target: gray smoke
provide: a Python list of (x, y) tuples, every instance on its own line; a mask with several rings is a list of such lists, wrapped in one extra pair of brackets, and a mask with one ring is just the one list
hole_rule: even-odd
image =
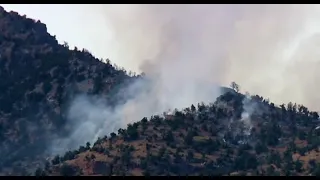
[(114, 42), (114, 49), (121, 58), (126, 60), (127, 67), (140, 69), (148, 74), (155, 74), (168, 83), (185, 81), (189, 83), (195, 81), (214, 82), (228, 86), (231, 81), (235, 81), (252, 94), (260, 94), (279, 104), (284, 102), (293, 101), (304, 104), (313, 109), (317, 109), (319, 99), (317, 82), (318, 76), (317, 70), (319, 66), (318, 60), (319, 54), (317, 49), (319, 41), (320, 21), (319, 5), (108, 5), (97, 8), (93, 6), (97, 14), (105, 17), (109, 29), (113, 30)]
[(244, 133), (245, 135), (249, 135), (251, 134), (251, 130), (253, 126), (252, 122), (251, 121), (251, 116), (256, 110), (257, 109), (256, 104), (252, 103), (251, 101), (251, 97), (250, 95), (246, 95), (246, 96), (243, 100), (243, 109), (244, 109), (242, 113), (241, 114), (241, 119), (240, 119), (244, 124)]
[[(304, 104), (316, 110), (320, 96), (317, 93), (318, 87), (317, 83), (318, 75), (317, 71), (319, 64), (317, 46), (320, 41), (318, 33), (320, 28), (318, 5), (111, 5), (107, 5), (87, 5), (86, 13), (93, 14), (101, 19), (101, 26), (106, 25), (113, 33), (112, 48), (108, 50), (124, 61), (126, 65), (132, 69), (145, 73), (152, 83), (137, 81), (125, 90), (125, 94), (133, 94), (133, 98), (127, 100), (125, 104), (112, 108), (100, 102), (91, 102), (88, 97), (82, 96), (75, 99), (70, 109), (69, 116), (70, 123), (74, 124), (73, 135), (64, 140), (64, 144), (73, 143), (78, 146), (87, 141), (92, 141), (101, 135), (107, 134), (119, 128), (153, 114), (159, 114), (169, 109), (188, 107), (193, 103), (204, 102), (212, 102), (220, 93), (217, 85), (227, 85), (232, 81), (239, 83), (244, 89), (254, 94), (262, 95), (277, 103), (292, 101)], [(243, 113), (243, 117), (250, 117), (250, 114)], [(140, 91), (133, 90), (138, 88)]]

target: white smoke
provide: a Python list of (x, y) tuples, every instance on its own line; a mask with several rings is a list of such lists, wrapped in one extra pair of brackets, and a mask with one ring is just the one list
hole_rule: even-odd
[[(319, 76), (317, 72), (319, 66), (317, 46), (319, 41), (320, 21), (319, 5), (88, 5), (85, 12), (91, 13), (104, 20), (101, 24), (106, 24), (113, 33), (113, 39), (109, 50), (115, 59), (121, 59), (129, 67), (146, 73), (151, 83), (136, 81), (132, 86), (125, 90), (124, 94), (133, 94), (133, 98), (127, 100), (125, 104), (110, 108), (104, 104), (89, 103), (88, 97), (81, 97), (75, 100), (71, 107), (69, 118), (74, 125), (74, 131), (72, 137), (67, 137), (68, 141), (77, 142), (73, 139), (76, 137), (82, 141), (91, 141), (101, 134), (107, 134), (129, 123), (139, 120), (143, 117), (161, 113), (169, 109), (186, 107), (199, 102), (212, 102), (220, 93), (217, 85), (225, 85), (233, 81), (237, 82), (248, 91), (266, 96), (277, 103), (296, 101), (312, 108), (317, 108), (319, 98), (317, 80)], [(250, 118), (250, 107), (244, 106), (245, 110), (242, 117), (245, 122)]]
[(243, 103), (243, 112), (241, 113), (241, 117), (240, 122), (241, 120), (244, 124), (244, 135), (250, 136), (249, 135), (251, 134), (251, 130), (253, 126), (251, 119), (252, 114), (257, 110), (256, 105), (256, 104), (251, 102), (251, 96), (247, 94), (243, 100), (242, 105)]
[(319, 66), (319, 53), (317, 49), (319, 41), (320, 23), (320, 11), (319, 5), (223, 5), (109, 5), (97, 7), (93, 5), (96, 14), (105, 17), (109, 29), (113, 30), (114, 40), (109, 42), (115, 45), (108, 50), (115, 53), (114, 57), (121, 59), (130, 68), (138, 69), (149, 74), (155, 74), (161, 81), (171, 85), (180, 82), (184, 85), (186, 80), (190, 83), (201, 81), (228, 85), (231, 81), (235, 81), (247, 91), (269, 97), (274, 102), (280, 104), (284, 102), (295, 101), (316, 110), (319, 99), (317, 82), (318, 76), (317, 70)]

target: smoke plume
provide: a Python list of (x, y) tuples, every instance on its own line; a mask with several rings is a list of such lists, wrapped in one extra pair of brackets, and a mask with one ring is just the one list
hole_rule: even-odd
[(157, 76), (169, 86), (179, 87), (178, 82), (182, 84), (192, 84), (199, 81), (206, 83), (211, 82), (227, 85), (232, 81), (236, 82), (252, 94), (260, 94), (269, 98), (277, 103), (292, 101), (304, 104), (316, 110), (319, 99), (317, 81), (319, 77), (317, 71), (319, 64), (318, 58), (319, 54), (317, 49), (319, 41), (320, 23), (319, 19), (320, 13), (318, 5), (105, 5), (98, 8), (95, 6), (90, 8), (98, 15), (105, 17), (108, 27), (113, 32), (114, 46), (110, 51), (116, 52), (118, 58), (126, 61), (126, 66)]
[(251, 116), (254, 112), (257, 109), (255, 104), (251, 102), (251, 97), (250, 95), (246, 95), (246, 96), (243, 100), (242, 105), (243, 103), (243, 109), (244, 109), (242, 113), (241, 114), (241, 119), (240, 119), (244, 124), (244, 133), (245, 135), (249, 135), (251, 134), (251, 130), (253, 126), (251, 120)]
[[(186, 107), (199, 102), (212, 102), (220, 94), (218, 85), (228, 85), (231, 81), (235, 81), (252, 94), (259, 94), (269, 98), (276, 103), (292, 101), (306, 105), (316, 110), (319, 98), (317, 81), (320, 77), (317, 72), (319, 64), (317, 47), (320, 41), (318, 32), (320, 31), (320, 13), (318, 5), (109, 5), (87, 5), (86, 12), (101, 19), (101, 26), (107, 26), (113, 33), (113, 39), (109, 42), (112, 46), (108, 49), (111, 59), (124, 61), (126, 66), (134, 70), (146, 73), (149, 81), (137, 81), (125, 90), (123, 94), (133, 94), (125, 103), (112, 108), (107, 106), (107, 102), (102, 103), (97, 101), (93, 102), (84, 96), (78, 97), (72, 104), (69, 114), (70, 123), (76, 123), (73, 136), (67, 140), (78, 145), (86, 141), (91, 141), (101, 135), (109, 133), (132, 122), (142, 119), (143, 117), (161, 113), (169, 109)], [(250, 116), (245, 112), (243, 116)]]

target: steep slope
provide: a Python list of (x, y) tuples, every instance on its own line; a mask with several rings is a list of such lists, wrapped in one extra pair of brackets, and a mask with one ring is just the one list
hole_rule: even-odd
[(15, 12), (6, 12), (1, 6), (0, 9), (0, 111), (0, 164), (1, 172), (8, 174), (27, 174), (25, 167), (37, 167), (30, 164), (38, 158), (42, 158), (42, 153), (48, 141), (53, 135), (58, 136), (67, 133), (64, 126), (66, 121), (65, 112), (66, 104), (72, 95), (79, 93), (98, 94), (108, 94), (113, 88), (123, 83), (126, 79), (130, 79), (126, 72), (111, 65), (109, 60), (104, 63), (92, 56), (88, 51), (84, 49), (80, 51), (76, 48), (73, 50), (69, 50), (67, 43), (63, 45), (58, 44), (57, 40), (47, 32), (46, 25), (38, 21), (21, 16)]
[(128, 125), (127, 129), (118, 129), (118, 135), (114, 133), (99, 139), (90, 147), (90, 142), (76, 150), (70, 151), (61, 157), (57, 156), (43, 169), (36, 170), (36, 176), (55, 175), (71, 176), (82, 175), (142, 175), (146, 176), (151, 175), (271, 175), (320, 175), (320, 134), (318, 113), (309, 111), (306, 107), (290, 103), (278, 107), (259, 96), (245, 96), (238, 93), (228, 92), (219, 97), (215, 103), (210, 105), (198, 104), (198, 107), (192, 106), (181, 111), (176, 111), (172, 114), (162, 116), (154, 116), (149, 119), (144, 118), (139, 122)]

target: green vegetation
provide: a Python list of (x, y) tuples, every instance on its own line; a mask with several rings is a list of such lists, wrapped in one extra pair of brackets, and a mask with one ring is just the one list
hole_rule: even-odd
[[(259, 96), (252, 96), (246, 103), (256, 104), (256, 108), (269, 108), (268, 115), (258, 110), (251, 115), (253, 127), (250, 135), (245, 135), (238, 130), (245, 128), (239, 119), (237, 121), (238, 111), (243, 110), (242, 103), (246, 96), (233, 92), (229, 92), (220, 96), (214, 104), (192, 106), (181, 111), (177, 111), (172, 115), (164, 117), (152, 116), (149, 120), (145, 117), (139, 122), (128, 125), (127, 129), (118, 129), (118, 135), (111, 133), (111, 138), (99, 139), (89, 150), (76, 154), (75, 161), (80, 161), (84, 154), (95, 154), (96, 159), (90, 158), (94, 161), (102, 161), (112, 166), (111, 175), (140, 175), (144, 176), (155, 175), (265, 175), (269, 176), (300, 175), (319, 175), (319, 160), (315, 155), (319, 154), (319, 142), (308, 143), (305, 138), (314, 139), (318, 137), (315, 127), (318, 116), (316, 112), (311, 112), (302, 106), (291, 103), (278, 107)], [(101, 172), (88, 171), (86, 166), (77, 165), (84, 175), (90, 175), (101, 174)], [(302, 140), (301, 133), (294, 132), (306, 132)], [(68, 161), (69, 165), (76, 166), (72, 161)], [(300, 112), (297, 107), (305, 110)], [(227, 109), (234, 109), (234, 111), (227, 111)], [(60, 164), (51, 166), (56, 168)]]
[[(6, 12), (0, 6), (0, 25), (2, 30), (0, 33), (0, 76), (1, 80), (0, 85), (0, 148), (0, 167), (1, 170), (3, 167), (15, 169), (14, 174), (21, 174), (19, 169), (29, 168), (20, 164), (40, 161), (44, 161), (36, 157), (44, 151), (46, 142), (48, 142), (49, 135), (56, 135), (69, 132), (65, 128), (65, 107), (68, 102), (70, 95), (77, 93), (89, 93), (96, 94), (102, 92), (112, 91), (128, 79), (132, 78), (128, 74), (124, 69), (115, 67), (111, 65), (109, 59), (106, 64), (94, 57), (86, 50), (79, 50), (76, 48), (69, 50), (67, 43), (63, 45), (58, 44), (57, 40), (47, 32), (46, 26), (39, 21), (35, 21), (24, 17), (14, 12)], [(54, 164), (74, 157), (69, 153), (61, 159), (52, 160)], [(31, 132), (26, 127), (31, 125), (38, 128)], [(43, 172), (37, 171), (38, 176)], [(105, 83), (108, 78), (109, 82)]]
[[(2, 30), (0, 34), (0, 118), (0, 175), (29, 175), (29, 171), (34, 171), (33, 175), (40, 176), (58, 175), (65, 176), (94, 175), (141, 175), (145, 176), (160, 175), (231, 175), (266, 175), (271, 176), (288, 175), (309, 175), (320, 176), (320, 161), (319, 157), (320, 138), (320, 129), (316, 129), (319, 116), (317, 112), (309, 111), (307, 107), (293, 103), (284, 104), (277, 106), (260, 96), (256, 95), (249, 98), (239, 93), (240, 86), (233, 81), (230, 88), (224, 88), (225, 93), (212, 104), (196, 104), (167, 116), (153, 116), (128, 125), (126, 129), (121, 129), (97, 140), (92, 146), (89, 142), (81, 146), (76, 150), (71, 150), (62, 155), (51, 157), (44, 163), (43, 153), (52, 135), (69, 134), (66, 125), (66, 108), (68, 99), (77, 93), (84, 93), (93, 96), (105, 94), (111, 104), (120, 101), (113, 96), (121, 88), (131, 82), (133, 78), (143, 78), (125, 70), (111, 65), (109, 60), (104, 63), (92, 56), (88, 50), (80, 50), (76, 48), (70, 50), (67, 43), (60, 45), (54, 36), (48, 34), (46, 26), (39, 21), (35, 21), (21, 16), (14, 12), (7, 13), (0, 7), (0, 25)], [(256, 110), (250, 116), (252, 128), (248, 129), (240, 119), (244, 109), (243, 102), (255, 105)], [(35, 164), (43, 164), (42, 168), (33, 169)], [(250, 134), (243, 133), (250, 130)]]

